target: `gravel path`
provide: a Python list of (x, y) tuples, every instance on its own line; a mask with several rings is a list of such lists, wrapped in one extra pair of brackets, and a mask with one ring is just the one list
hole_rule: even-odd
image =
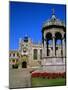
[(9, 88), (26, 88), (24, 87), (28, 88), (26, 87), (31, 87), (31, 76), (28, 69), (10, 69), (9, 72)]

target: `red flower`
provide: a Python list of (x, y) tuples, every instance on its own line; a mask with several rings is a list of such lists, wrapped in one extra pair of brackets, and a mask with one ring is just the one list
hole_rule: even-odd
[(66, 77), (66, 73), (65, 72), (61, 73), (60, 72), (58, 73), (54, 73), (42, 72), (34, 72), (30, 75), (33, 77), (37, 77), (48, 78), (48, 79), (53, 78), (51, 79), (58, 78), (65, 78)]

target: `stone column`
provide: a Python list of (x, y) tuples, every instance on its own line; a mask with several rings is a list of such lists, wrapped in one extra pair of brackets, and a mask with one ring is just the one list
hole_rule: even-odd
[(64, 57), (65, 55), (65, 38), (63, 38), (62, 41), (62, 48), (63, 50), (62, 49), (63, 55)]
[(40, 49), (37, 49), (37, 55), (39, 61), (40, 59)]
[(47, 54), (47, 43), (45, 38), (44, 40), (44, 55), (46, 58)]
[(53, 41), (53, 56), (55, 56), (55, 34), (52, 35)]

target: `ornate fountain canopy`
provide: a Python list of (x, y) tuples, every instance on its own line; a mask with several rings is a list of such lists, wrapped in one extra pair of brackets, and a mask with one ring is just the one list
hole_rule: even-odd
[(60, 19), (59, 19), (56, 17), (54, 9), (52, 9), (52, 15), (50, 19), (48, 19), (45, 23), (44, 21), (43, 28), (46, 28), (50, 26), (58, 26), (65, 27), (64, 21), (63, 23)]

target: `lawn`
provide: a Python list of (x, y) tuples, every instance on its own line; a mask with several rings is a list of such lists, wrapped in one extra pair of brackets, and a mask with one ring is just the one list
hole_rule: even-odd
[(32, 78), (32, 87), (45, 86), (60, 86), (65, 85), (65, 79), (63, 78), (50, 79), (42, 78)]

